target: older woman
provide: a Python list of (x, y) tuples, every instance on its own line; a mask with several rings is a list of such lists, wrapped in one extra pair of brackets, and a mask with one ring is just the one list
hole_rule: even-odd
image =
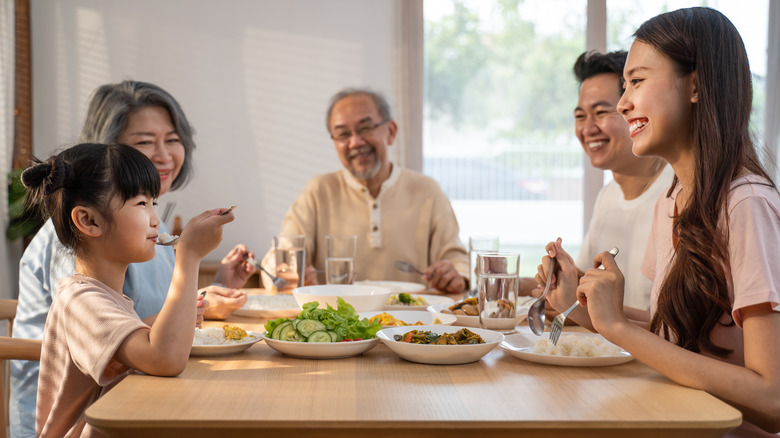
[[(193, 131), (177, 101), (169, 93), (155, 85), (134, 80), (100, 86), (92, 97), (80, 138), (80, 142), (120, 143), (128, 145), (144, 153), (155, 164), (161, 179), (161, 195), (183, 186), (192, 175)], [(58, 279), (73, 275), (75, 271), (73, 255), (66, 252), (56, 236), (50, 219), (36, 235), (24, 253), (20, 262), (20, 285), (18, 309), (13, 333), (15, 337), (41, 339), (47, 314), (57, 290)], [(171, 280), (175, 258), (172, 247), (159, 246), (154, 259), (146, 263), (132, 264), (128, 267), (123, 292), (133, 300), (136, 313), (148, 324), (152, 324), (163, 304)], [(205, 318), (223, 319), (246, 302), (246, 294), (236, 289), (242, 287), (255, 269), (244, 260), (250, 253), (244, 245), (237, 245), (223, 260), (213, 285), (207, 288)], [(38, 372), (38, 362), (14, 361), (11, 370), (12, 396), (10, 407), (11, 432), (14, 437), (33, 437), (35, 433), (35, 409)], [(166, 231), (165, 224), (161, 224), (161, 232)]]

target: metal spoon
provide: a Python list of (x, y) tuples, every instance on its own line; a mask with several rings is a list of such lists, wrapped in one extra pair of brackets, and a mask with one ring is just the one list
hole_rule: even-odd
[(159, 235), (157, 239), (156, 244), (162, 246), (175, 246), (175, 245), (179, 239), (179, 235), (171, 235), (164, 232)]
[(287, 285), (287, 281), (285, 279), (275, 276), (262, 267), (262, 265), (253, 258), (249, 257), (245, 259), (250, 263), (270, 277), (273, 283), (277, 290), (281, 290), (283, 288)]
[(555, 264), (555, 259), (550, 257), (550, 265), (548, 269), (548, 275), (546, 285), (544, 291), (537, 301), (530, 306), (527, 316), (529, 326), (534, 334), (540, 336), (544, 333), (545, 321), (545, 307), (546, 295), (550, 288), (551, 280)]

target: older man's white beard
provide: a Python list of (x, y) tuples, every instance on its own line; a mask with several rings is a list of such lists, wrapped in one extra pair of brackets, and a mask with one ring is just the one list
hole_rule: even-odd
[(363, 181), (367, 181), (377, 176), (380, 171), (382, 167), (382, 161), (377, 158), (376, 162), (374, 167), (369, 170), (365, 172), (358, 172), (351, 164), (349, 170), (354, 177), (359, 180)]

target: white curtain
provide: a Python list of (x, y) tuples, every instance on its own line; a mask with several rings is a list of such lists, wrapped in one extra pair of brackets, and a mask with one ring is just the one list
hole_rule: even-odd
[(395, 107), (400, 136), (396, 153), (396, 159), (403, 167), (422, 172), (423, 107), (424, 79), (424, 31), (423, 2), (416, 0), (400, 0), (397, 17), (397, 34), (398, 38), (396, 60), (398, 71), (396, 76), (398, 101)]
[(765, 141), (767, 149), (772, 156), (775, 167), (769, 170), (774, 173), (775, 178), (780, 179), (780, 166), (777, 166), (777, 161), (780, 156), (780, 2), (776, 1), (769, 1), (768, 26), (767, 67), (765, 113)]
[[(0, 168), (3, 176), (11, 171), (13, 150), (14, 114), (14, 60), (15, 36), (14, 16), (15, 4), (14, 0), (3, 0), (0, 4), (0, 102), (0, 146)], [(8, 222), (7, 188), (4, 184), (0, 192), (0, 205), (2, 205), (2, 230), (0, 230), (0, 298), (16, 298), (18, 262), (20, 254), (20, 246), (19, 242), (10, 243), (6, 241), (5, 232)]]

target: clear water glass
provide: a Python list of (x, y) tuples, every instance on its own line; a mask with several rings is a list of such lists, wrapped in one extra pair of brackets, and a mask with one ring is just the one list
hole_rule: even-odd
[(353, 284), (355, 276), (355, 264), (356, 244), (357, 236), (352, 235), (344, 236), (326, 235), (326, 259), (325, 263), (327, 284)]
[(477, 257), (478, 302), (480, 327), (504, 333), (514, 332), (516, 324), (516, 313), (519, 279), (520, 254), (508, 252), (478, 252)]

